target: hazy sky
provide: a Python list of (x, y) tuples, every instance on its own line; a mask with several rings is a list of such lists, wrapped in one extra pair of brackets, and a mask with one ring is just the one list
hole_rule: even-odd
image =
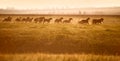
[(55, 7), (60, 8), (74, 8), (78, 7), (76, 8), (87, 7), (120, 7), (120, 0), (0, 0), (0, 8), (13, 7), (21, 9), (28, 8), (40, 8), (38, 9), (43, 8), (57, 8)]

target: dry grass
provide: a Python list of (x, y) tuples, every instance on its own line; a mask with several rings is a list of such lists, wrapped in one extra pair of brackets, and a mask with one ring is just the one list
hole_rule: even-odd
[[(91, 16), (91, 18), (95, 18), (104, 17), (105, 19), (105, 20), (104, 24), (98, 25), (89, 25), (83, 24), (85, 25), (79, 24), (73, 24), (75, 23), (67, 24), (44, 24), (36, 23), (38, 24), (31, 22), (33, 23), (17, 23), (13, 21), (12, 23), (0, 23), (0, 61), (120, 61), (120, 48), (119, 50), (120, 44), (120, 21), (120, 17), (116, 16)], [(79, 16), (69, 16), (65, 16), (65, 18), (73, 17), (76, 23), (79, 19)], [(45, 16), (48, 17), (52, 17), (57, 18), (62, 16)], [(80, 16), (82, 18), (86, 18), (89, 16)], [(4, 16), (0, 16), (2, 18), (6, 17)], [(36, 16), (31, 16), (34, 17)], [(16, 17), (15, 15), (14, 17)]]
[(10, 55), (0, 55), (0, 61), (120, 61), (120, 56), (116, 56), (112, 55), (108, 56), (110, 55), (100, 55), (86, 54), (43, 54), (38, 53), (34, 54), (16, 54), (12, 55), (14, 54)]

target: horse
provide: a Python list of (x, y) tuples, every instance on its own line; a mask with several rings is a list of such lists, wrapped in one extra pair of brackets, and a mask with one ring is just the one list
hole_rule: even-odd
[(48, 22), (46, 23), (51, 23), (49, 22), (53, 19), (51, 18), (47, 18), (49, 19), (44, 19), (43, 23)]
[(94, 24), (102, 24), (104, 19), (102, 18), (98, 19), (93, 19), (92, 22)]
[(44, 21), (45, 17), (38, 17), (40, 18), (35, 18), (34, 21), (36, 23), (40, 22), (38, 23), (40, 23)]
[(62, 22), (63, 17), (60, 18), (55, 20), (55, 23), (59, 23)]
[(63, 23), (70, 23), (72, 19), (73, 21), (73, 18), (72, 18), (67, 19), (69, 20), (64, 20)]
[(83, 23), (89, 24), (89, 22), (90, 18), (88, 16), (88, 18), (77, 22), (80, 24), (85, 24)]
[(3, 19), (3, 22), (11, 22), (12, 18), (12, 17), (9, 16), (9, 17)]
[(27, 17), (28, 18), (23, 18), (22, 21), (25, 22), (32, 22), (33, 18)]
[(22, 20), (22, 22), (26, 22), (26, 18), (22, 18), (21, 22)]
[(23, 19), (20, 17), (18, 18), (16, 18), (15, 21), (19, 22)]
[(32, 19), (34, 18), (27, 17), (26, 20), (26, 22), (32, 22)]

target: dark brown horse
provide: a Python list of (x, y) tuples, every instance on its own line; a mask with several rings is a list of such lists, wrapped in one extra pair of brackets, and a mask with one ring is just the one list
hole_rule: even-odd
[(20, 17), (18, 18), (16, 18), (15, 21), (19, 22), (23, 19)]
[(45, 17), (38, 17), (40, 18), (35, 18), (34, 21), (36, 23), (42, 23), (44, 21)]
[(12, 17), (9, 16), (9, 17), (3, 19), (3, 22), (11, 22), (12, 18)]
[(51, 18), (47, 18), (49, 19), (44, 19), (43, 23), (48, 22), (46, 23), (51, 23), (49, 22), (53, 19)]
[(25, 22), (32, 22), (33, 18), (27, 17), (28, 18), (23, 18), (22, 21)]
[(77, 22), (80, 24), (89, 24), (89, 22), (90, 18), (88, 16), (88, 18)]
[(64, 20), (63, 23), (70, 23), (72, 19), (73, 21), (73, 18), (72, 18), (67, 19), (69, 20)]
[(26, 18), (22, 18), (21, 22), (22, 20), (22, 22), (26, 22)]
[(55, 20), (55, 23), (59, 23), (62, 22), (63, 17), (60, 18)]
[(32, 22), (33, 18), (27, 17), (26, 20), (26, 22)]
[(98, 19), (93, 19), (92, 23), (95, 24), (102, 24), (104, 19), (102, 18)]

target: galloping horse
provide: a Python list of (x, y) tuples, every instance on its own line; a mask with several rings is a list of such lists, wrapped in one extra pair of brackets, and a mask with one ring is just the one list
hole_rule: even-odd
[(73, 21), (73, 18), (72, 18), (67, 19), (69, 20), (64, 20), (63, 23), (70, 23), (72, 19)]
[(34, 18), (26, 17), (28, 18), (23, 18), (22, 21), (25, 22), (32, 22), (32, 19)]
[(35, 18), (34, 21), (36, 23), (40, 22), (38, 23), (40, 23), (44, 21), (45, 17), (38, 17), (40, 18)]
[(90, 18), (88, 17), (89, 18), (79, 21), (78, 23), (82, 24), (86, 23), (87, 25), (89, 22)]
[(9, 17), (3, 19), (3, 22), (11, 22), (12, 18), (12, 17), (9, 16)]
[(55, 20), (55, 23), (59, 23), (62, 22), (63, 17), (60, 18)]
[(102, 24), (104, 19), (102, 18), (98, 19), (93, 19), (92, 23), (95, 24)]
[(19, 22), (23, 19), (20, 17), (18, 18), (16, 18), (15, 21)]
[(53, 19), (51, 18), (47, 18), (49, 19), (44, 19), (43, 23), (48, 22), (46, 23), (51, 23), (49, 22)]

